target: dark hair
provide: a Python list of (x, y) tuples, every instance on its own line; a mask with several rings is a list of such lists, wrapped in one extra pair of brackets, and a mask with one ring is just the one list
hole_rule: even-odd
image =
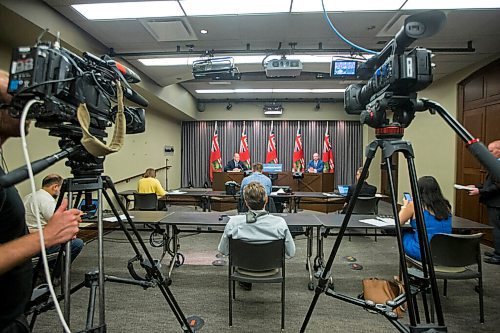
[(451, 206), (449, 202), (443, 195), (439, 185), (435, 178), (431, 176), (425, 176), (418, 179), (418, 186), (423, 206), (428, 210), (429, 210), (433, 213), (437, 220), (442, 220), (446, 219), (450, 216), (451, 212)]
[(252, 168), (254, 172), (258, 172), (262, 173), (263, 169), (263, 165), (260, 163), (256, 163), (254, 164), (253, 164)]
[(243, 197), (247, 206), (253, 210), (260, 210), (264, 209), (266, 201), (267, 194), (265, 189), (263, 185), (258, 182), (251, 182), (243, 189)]
[(63, 178), (60, 176), (56, 174), (50, 174), (43, 178), (42, 183), (42, 187), (46, 187), (55, 184), (61, 185), (63, 181)]

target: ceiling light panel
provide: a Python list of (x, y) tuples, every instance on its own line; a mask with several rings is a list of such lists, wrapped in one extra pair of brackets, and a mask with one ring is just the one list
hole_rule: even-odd
[(124, 2), (106, 3), (84, 4), (78, 4), (72, 5), (73, 8), (89, 20), (105, 20), (128, 19), (158, 17), (174, 17), (185, 16), (177, 1), (140, 1), (136, 2)]
[[(350, 1), (328, 0), (324, 0), (325, 8), (327, 12), (342, 11), (377, 11), (398, 10), (403, 4), (405, 0), (387, 0), (383, 1), (364, 0)], [(292, 6), (292, 12), (298, 13), (309, 12), (322, 12), (323, 10), (320, 0), (313, 1), (309, 0), (294, 0)]]
[(303, 89), (289, 88), (269, 89), (255, 88), (257, 89), (250, 88), (245, 89), (196, 89), (195, 92), (199, 94), (221, 94), (244, 93), (288, 93), (310, 93), (314, 94), (321, 93), (344, 93), (346, 89)]
[(203, 16), (226, 15), (260, 14), (279, 13), (288, 13), (290, 9), (291, 0), (222, 0), (213, 1), (203, 0), (181, 0), (180, 3), (187, 16)]
[(500, 8), (500, 0), (477, 0), (473, 1), (467, 0), (442, 0), (438, 1), (434, 0), (408, 0), (402, 9), (406, 10), (425, 9), (481, 9)]

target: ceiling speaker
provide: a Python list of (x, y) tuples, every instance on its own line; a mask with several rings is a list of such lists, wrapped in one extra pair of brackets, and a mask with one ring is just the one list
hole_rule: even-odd
[(202, 102), (198, 102), (197, 105), (197, 110), (200, 112), (204, 112), (206, 107), (206, 103)]

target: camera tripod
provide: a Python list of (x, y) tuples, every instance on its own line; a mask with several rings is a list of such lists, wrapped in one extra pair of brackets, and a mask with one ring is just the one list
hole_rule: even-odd
[[(301, 328), (300, 332), (305, 332), (309, 320), (320, 294), (324, 292), (329, 296), (373, 311), (384, 316), (401, 332), (447, 332), (444, 321), (429, 244), (427, 240), (427, 233), (423, 215), (423, 209), (417, 184), (417, 179), (414, 161), (414, 155), (411, 143), (402, 140), (402, 128), (400, 132), (386, 137), (377, 131), (377, 138), (367, 148), (365, 161), (360, 179), (357, 184), (352, 198), (349, 203), (346, 214), (330, 255), (319, 279), (315, 294)], [(389, 181), (399, 254), (399, 263), (404, 284), (405, 293), (382, 305), (338, 293), (333, 288), (332, 284), (328, 284), (330, 271), (346, 230), (359, 194), (370, 165), (378, 148), (382, 150), (383, 160), (388, 164), (387, 173)], [(392, 177), (391, 158), (395, 153), (402, 153), (407, 161), (411, 188), (414, 200), (417, 229), (420, 247), (423, 277), (418, 287), (411, 286), (402, 240), (401, 230), (395, 192), (394, 181)], [(406, 302), (408, 306), (409, 322), (408, 328), (397, 320), (397, 314), (392, 311)], [(422, 292), (426, 320), (427, 324), (421, 324), (417, 309), (416, 296), (418, 292)], [(426, 294), (430, 290), (437, 319), (437, 323), (430, 323), (426, 299)]]
[[(86, 198), (85, 204), (89, 204), (92, 193), (97, 191), (98, 197), (97, 221), (98, 233), (98, 267), (97, 271), (86, 273), (85, 281), (70, 290), (70, 273), (71, 261), (70, 242), (66, 244), (65, 268), (63, 277), (64, 311), (65, 320), (70, 323), (70, 316), (71, 294), (85, 286), (90, 288), (90, 291), (85, 332), (106, 332), (105, 311), (105, 281), (136, 285), (146, 288), (158, 286), (180, 325), (183, 332), (194, 332), (183, 313), (169, 288), (171, 280), (165, 279), (159, 269), (160, 262), (153, 259), (119, 197), (115, 187), (110, 177), (98, 175), (78, 177), (64, 180), (59, 199), (58, 206), (66, 193), (68, 197), (68, 207), (76, 207), (84, 193)], [(127, 239), (135, 252), (135, 257), (129, 260), (128, 267), (130, 273), (134, 279), (119, 278), (105, 275), (104, 266), (103, 233), (103, 196), (111, 209)], [(119, 213), (106, 190), (110, 189), (123, 214), (147, 259), (144, 259), (131, 234), (122, 220)], [(147, 274), (143, 279), (133, 269), (134, 261), (138, 261)], [(96, 290), (98, 295), (98, 324), (94, 326), (94, 318), (96, 295)], [(188, 321), (194, 323), (200, 320), (198, 318)], [(72, 199), (76, 192), (76, 200)]]

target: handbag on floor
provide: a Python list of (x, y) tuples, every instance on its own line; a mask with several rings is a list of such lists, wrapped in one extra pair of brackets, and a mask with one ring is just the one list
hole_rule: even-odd
[[(362, 280), (363, 292), (363, 298), (366, 300), (370, 300), (377, 304), (383, 304), (385, 305), (388, 300), (394, 300), (398, 296), (404, 293), (404, 286), (398, 281), (391, 281), (383, 279), (373, 278), (367, 278)], [(398, 316), (398, 318), (402, 318), (404, 314), (405, 310), (404, 304), (399, 306), (393, 310)]]

